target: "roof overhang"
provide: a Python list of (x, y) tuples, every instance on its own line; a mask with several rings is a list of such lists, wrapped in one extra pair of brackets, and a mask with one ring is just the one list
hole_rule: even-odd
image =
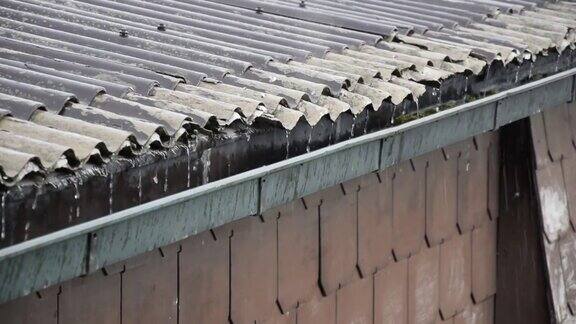
[(271, 165), (262, 167), (201, 186), (46, 235), (0, 250), (0, 303), (10, 300), (75, 277), (84, 275), (141, 253), (179, 241), (187, 237), (249, 215), (257, 214), (279, 205), (362, 175), (387, 168), (397, 163), (485, 132), (498, 129), (504, 125), (567, 102), (574, 99), (576, 68), (499, 93), (394, 127), (355, 138)]

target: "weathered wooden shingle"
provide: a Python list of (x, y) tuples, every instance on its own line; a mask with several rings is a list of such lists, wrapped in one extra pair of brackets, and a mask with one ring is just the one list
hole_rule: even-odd
[(297, 200), (279, 208), (278, 229), (278, 302), (283, 312), (292, 311), (300, 303), (307, 301), (319, 291), (318, 283), (319, 275), (319, 211), (318, 206), (312, 205), (307, 208), (302, 200)]
[(426, 197), (425, 176), (425, 167), (426, 163), (424, 159), (416, 159), (403, 162), (394, 168), (392, 183), (393, 189), (393, 250), (396, 260), (408, 257), (418, 252), (425, 241), (425, 201)]
[(182, 322), (196, 322), (200, 323), (207, 322), (222, 323), (227, 321), (229, 316), (230, 288), (229, 284), (230, 266), (230, 242), (229, 238), (230, 232), (226, 227), (203, 232), (181, 242), (182, 250), (179, 256), (179, 305), (179, 317)]
[(276, 223), (277, 213), (273, 212), (264, 216), (250, 216), (230, 224), (232, 231), (230, 247), (230, 317), (234, 323), (240, 324), (263, 320), (274, 317), (279, 311), (276, 303), (277, 291), (277, 238)]
[(392, 260), (392, 193), (391, 180), (386, 170), (381, 175), (371, 174), (365, 176), (360, 179), (361, 186), (358, 195), (358, 267), (363, 276), (371, 276), (376, 270), (385, 266)]
[(471, 281), (472, 277), (471, 246), (471, 232), (456, 236), (452, 239), (440, 245), (440, 311), (443, 319), (447, 319), (464, 310), (467, 305), (471, 302)]

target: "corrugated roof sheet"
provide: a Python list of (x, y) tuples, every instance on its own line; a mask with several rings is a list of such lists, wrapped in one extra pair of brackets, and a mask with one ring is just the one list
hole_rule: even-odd
[(568, 2), (525, 1), (371, 0), (367, 1), (223, 0), (4, 0), (0, 5), (0, 185), (11, 186), (31, 173), (43, 175), (58, 169), (74, 170), (88, 163), (100, 164), (119, 156), (128, 157), (190, 141), (196, 130), (219, 131), (233, 125), (252, 125), (259, 120), (290, 130), (300, 123), (313, 126), (324, 117), (335, 122), (342, 113), (357, 115), (368, 109), (377, 110), (389, 103), (399, 106), (408, 100), (417, 104), (424, 96), (439, 95), (441, 87), (451, 79), (466, 80), (454, 97), (462, 97), (469, 91), (468, 78), (489, 73), (489, 67), (496, 62), (504, 66), (535, 60), (554, 51), (561, 53), (575, 42), (576, 5)]

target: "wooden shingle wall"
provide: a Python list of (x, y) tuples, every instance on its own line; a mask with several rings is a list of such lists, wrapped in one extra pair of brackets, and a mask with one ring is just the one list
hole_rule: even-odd
[(535, 185), (539, 206), (538, 210), (541, 221), (541, 238), (543, 243), (548, 283), (548, 292), (552, 306), (551, 312), (556, 323), (572, 323), (576, 321), (576, 166), (576, 106), (572, 103), (547, 110), (543, 113), (531, 117), (530, 122), (535, 161), (534, 170), (536, 181)]
[(247, 217), (96, 273), (0, 306), (1, 323), (228, 323), (326, 323), (492, 323), (494, 319), (494, 300), (496, 292), (496, 245), (498, 209), (499, 133), (487, 133), (408, 161), (384, 171), (367, 175), (308, 196), (257, 216)]

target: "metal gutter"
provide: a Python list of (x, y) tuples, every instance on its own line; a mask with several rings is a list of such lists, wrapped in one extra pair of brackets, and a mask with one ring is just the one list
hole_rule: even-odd
[(217, 181), (37, 238), (0, 250), (0, 303), (10, 300), (75, 277), (93, 272), (104, 267), (144, 252), (176, 242), (198, 233), (246, 216), (257, 214), (292, 200), (371, 172), (389, 167), (399, 162), (476, 135), (489, 131), (528, 116), (573, 100), (576, 72), (576, 68), (540, 80), (410, 122), (343, 142), (306, 154)]

